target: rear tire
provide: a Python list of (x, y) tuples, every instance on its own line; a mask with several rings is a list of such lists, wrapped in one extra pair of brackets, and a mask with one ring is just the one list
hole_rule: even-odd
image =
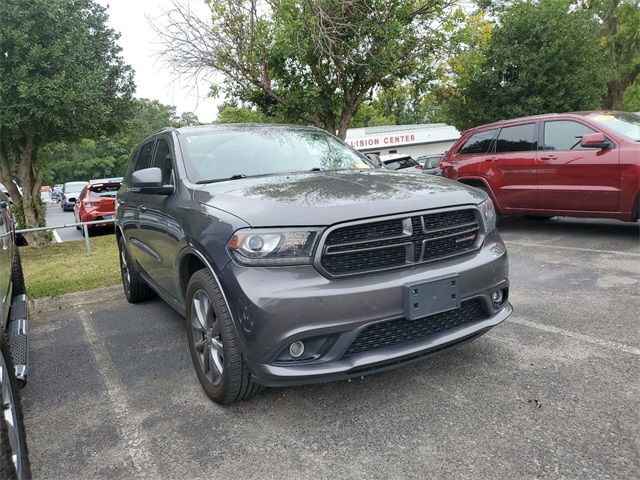
[[(29, 479), (31, 476), (25, 430), (17, 384), (14, 374), (14, 370), (4, 332), (0, 332), (0, 349), (1, 353), (0, 364), (0, 399), (3, 413), (0, 417), (0, 479)], [(11, 424), (7, 420), (7, 416), (11, 418)], [(14, 464), (14, 455), (17, 460)]]
[(250, 371), (242, 353), (237, 335), (227, 305), (215, 279), (209, 269), (201, 269), (193, 274), (188, 285), (186, 295), (186, 325), (190, 351), (196, 374), (206, 394), (217, 404), (228, 404), (249, 398), (261, 391), (263, 387), (253, 381)]
[(154, 298), (156, 294), (146, 283), (142, 278), (140, 274), (140, 270), (134, 259), (129, 254), (125, 244), (124, 240), (121, 236), (118, 241), (121, 276), (125, 295), (127, 299), (130, 303), (137, 303)]

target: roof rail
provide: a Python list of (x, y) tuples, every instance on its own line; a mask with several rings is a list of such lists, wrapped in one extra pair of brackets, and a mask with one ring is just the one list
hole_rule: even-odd
[(176, 131), (177, 129), (173, 127), (163, 127), (159, 129), (151, 134), (152, 135), (154, 135), (161, 132), (166, 131)]

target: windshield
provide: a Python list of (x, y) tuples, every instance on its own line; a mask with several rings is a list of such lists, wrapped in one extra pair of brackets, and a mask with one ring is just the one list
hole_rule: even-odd
[(416, 162), (413, 158), (409, 157), (384, 161), (384, 164), (387, 169), (395, 170), (414, 167), (419, 166), (418, 162)]
[(102, 186), (98, 187), (93, 186), (89, 188), (89, 197), (100, 197), (115, 198), (116, 194), (119, 189), (119, 185), (110, 185), (106, 186)]
[(64, 185), (64, 193), (80, 193), (84, 187), (88, 183), (84, 182), (69, 182)]
[(200, 181), (229, 179), (234, 176), (253, 176), (317, 170), (334, 170), (371, 168), (364, 157), (325, 132), (316, 130), (247, 127), (246, 129), (238, 128), (205, 131), (181, 136), (181, 143), (189, 179), (195, 182)]
[(617, 113), (597, 114), (590, 116), (591, 120), (605, 127), (634, 141), (640, 141), (640, 114), (634, 113), (624, 113), (621, 112)]
[(437, 167), (442, 159), (443, 155), (437, 155), (435, 156), (423, 157), (419, 157), (417, 160), (418, 163), (421, 163), (424, 169), (434, 168)]

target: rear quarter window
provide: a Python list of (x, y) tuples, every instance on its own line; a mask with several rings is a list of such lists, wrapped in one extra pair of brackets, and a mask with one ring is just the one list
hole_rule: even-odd
[(497, 140), (495, 149), (496, 153), (511, 152), (522, 152), (535, 150), (536, 145), (535, 138), (535, 123), (511, 126), (502, 128)]
[(490, 130), (479, 132), (471, 135), (458, 152), (460, 154), (475, 154), (488, 152), (491, 147), (492, 143), (496, 136), (497, 129)]

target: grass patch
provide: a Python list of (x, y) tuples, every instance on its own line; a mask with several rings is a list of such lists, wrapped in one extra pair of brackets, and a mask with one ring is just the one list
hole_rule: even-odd
[(67, 242), (39, 247), (31, 246), (20, 248), (27, 293), (30, 298), (53, 297), (72, 292), (85, 291), (100, 287), (120, 284), (120, 275), (117, 244), (114, 235), (105, 235), (91, 238), (92, 256), (87, 256), (84, 241)]

